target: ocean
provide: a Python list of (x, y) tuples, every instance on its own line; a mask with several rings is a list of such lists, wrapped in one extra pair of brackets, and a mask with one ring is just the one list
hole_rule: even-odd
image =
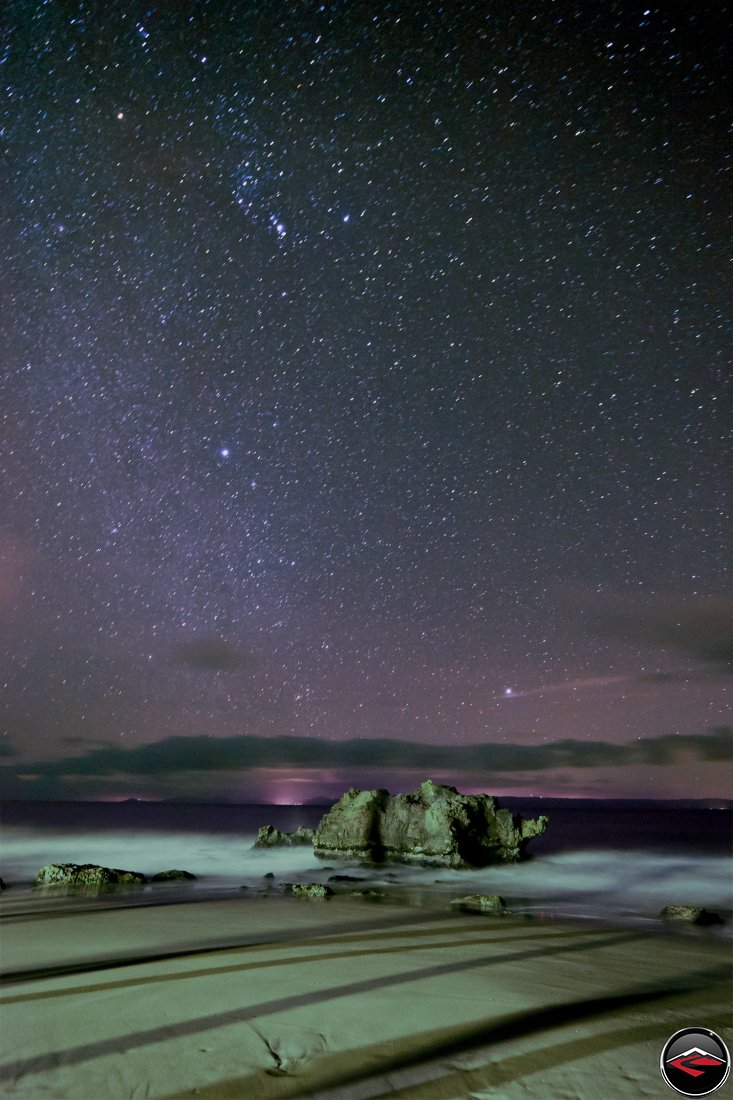
[[(283, 882), (326, 881), (335, 873), (363, 880), (333, 886), (337, 889), (373, 888), (388, 901), (413, 905), (445, 904), (464, 893), (499, 893), (512, 911), (546, 919), (599, 920), (638, 925), (657, 921), (660, 909), (669, 904), (700, 904), (721, 914), (728, 922), (720, 934), (729, 935), (733, 913), (733, 814), (731, 807), (655, 802), (505, 798), (500, 803), (528, 818), (545, 812), (551, 820), (546, 834), (529, 843), (530, 859), (520, 864), (463, 871), (399, 866), (365, 867), (355, 863), (323, 865), (308, 848), (252, 849), (258, 826), (271, 824), (285, 830), (316, 825), (328, 806), (237, 805), (148, 802), (5, 802), (0, 808), (0, 873), (6, 885), (2, 902), (16, 910), (47, 903), (31, 886), (38, 868), (50, 862), (97, 863), (151, 875), (170, 868), (182, 868), (198, 876), (193, 884), (150, 883), (141, 889), (106, 896), (105, 904), (150, 904), (228, 896), (254, 896)], [(73, 897), (59, 903), (74, 905)]]

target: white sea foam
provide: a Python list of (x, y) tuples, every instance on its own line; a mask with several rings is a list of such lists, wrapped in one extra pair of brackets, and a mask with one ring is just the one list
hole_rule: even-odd
[(23, 827), (6, 827), (3, 831), (3, 875), (6, 880), (31, 881), (40, 867), (49, 863), (91, 863), (141, 872), (148, 876), (170, 868), (184, 869), (205, 880), (238, 880), (271, 872), (278, 874), (316, 869), (319, 865), (309, 847), (281, 848), (262, 850), (252, 848), (254, 836), (242, 837), (209, 833), (173, 833), (139, 830), (119, 830), (96, 833), (39, 831)]
[(549, 854), (519, 864), (464, 871), (391, 865), (367, 870), (355, 864), (335, 864), (329, 872), (308, 847), (253, 849), (254, 834), (243, 836), (200, 831), (188, 833), (138, 829), (83, 832), (12, 826), (3, 829), (2, 873), (7, 883), (28, 886), (41, 866), (51, 862), (94, 863), (141, 872), (147, 876), (171, 868), (182, 868), (198, 876), (199, 886), (220, 889), (260, 885), (265, 874), (271, 872), (276, 881), (317, 879), (323, 881), (333, 872), (385, 881), (393, 887), (403, 884), (419, 899), (435, 893), (499, 893), (513, 909), (582, 916), (655, 915), (666, 903), (697, 904), (728, 913), (733, 909), (733, 861), (728, 856), (642, 850), (581, 850)]

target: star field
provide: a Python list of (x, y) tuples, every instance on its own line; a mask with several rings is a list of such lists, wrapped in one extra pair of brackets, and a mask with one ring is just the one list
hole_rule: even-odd
[(684, 11), (643, 3), (300, 3), (282, 6), (212, 0), (191, 5), (15, 0), (8, 5), (1, 58), (3, 194), (0, 425), (2, 732), (21, 760), (53, 759), (99, 744), (146, 745), (176, 735), (291, 735), (340, 740), (386, 736), (434, 745), (634, 738), (702, 732), (727, 720), (729, 668), (708, 637), (729, 645), (730, 320), (725, 278), (728, 164), (723, 12), (707, 2)]

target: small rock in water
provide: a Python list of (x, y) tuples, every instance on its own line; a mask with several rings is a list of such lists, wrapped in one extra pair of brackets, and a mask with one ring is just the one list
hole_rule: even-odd
[(305, 883), (301, 884), (289, 883), (283, 883), (281, 884), (285, 891), (293, 896), (298, 897), (324, 898), (333, 896), (334, 892), (329, 886), (318, 883)]
[(473, 894), (454, 899), (451, 903), (452, 906), (464, 911), (495, 913), (506, 914), (506, 902), (500, 895)]
[(708, 910), (703, 907), (684, 905), (677, 905), (671, 904), (662, 909), (660, 916), (663, 920), (682, 922), (702, 926), (724, 924), (723, 918), (717, 913)]
[(46, 865), (39, 870), (34, 881), (34, 886), (57, 886), (99, 888), (110, 885), (137, 885), (147, 882), (145, 875), (136, 872), (90, 864), (59, 863)]
[(312, 844), (313, 830), (302, 826), (291, 833), (284, 832), (271, 825), (267, 825), (259, 828), (253, 847), (286, 847)]
[(196, 880), (197, 876), (184, 870), (176, 869), (171, 869), (157, 873), (152, 876), (152, 881), (189, 881)]

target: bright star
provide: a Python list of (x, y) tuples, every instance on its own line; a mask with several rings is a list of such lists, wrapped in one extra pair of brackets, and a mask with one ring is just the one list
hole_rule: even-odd
[(219, 453), (222, 458), (228, 458), (230, 455), (230, 449), (226, 447), (221, 448)]

